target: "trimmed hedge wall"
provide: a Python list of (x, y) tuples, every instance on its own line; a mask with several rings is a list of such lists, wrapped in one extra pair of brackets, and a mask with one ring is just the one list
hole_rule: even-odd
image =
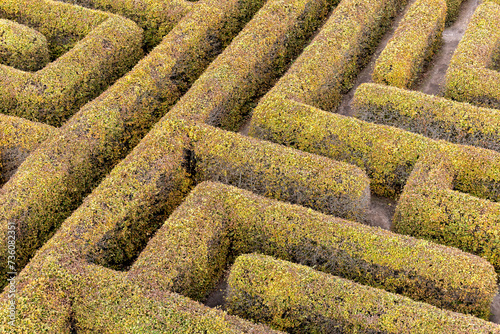
[(54, 50), (52, 57), (59, 57), (40, 71), (32, 73), (21, 72), (10, 67), (0, 66), (0, 112), (25, 118), (34, 121), (44, 122), (54, 126), (60, 126), (84, 104), (98, 95), (110, 84), (130, 69), (142, 55), (142, 30), (131, 21), (120, 17), (48, 0), (9, 0), (0, 2), (0, 15), (26, 23), (43, 33), (47, 38), (51, 46), (61, 40), (75, 40), (66, 46), (72, 49), (63, 54), (66, 50)]
[(320, 270), (431, 303), (440, 307), (488, 318), (490, 305), (497, 290), (496, 274), (491, 264), (481, 258), (450, 248), (392, 233), (388, 231), (325, 215), (303, 207), (267, 199), (247, 191), (218, 183), (205, 182), (198, 185), (155, 234), (128, 273), (130, 279), (142, 285), (165, 291), (174, 291), (201, 301), (218, 281), (227, 265), (237, 255), (256, 251), (291, 261), (302, 263)]
[(410, 333), (461, 333), (465, 334), (476, 333), (500, 333), (500, 327), (495, 324), (469, 316), (439, 309), (427, 304), (416, 302), (408, 298), (351, 282), (341, 278), (318, 272), (308, 267), (274, 259), (263, 255), (252, 254), (239, 257), (233, 265), (228, 281), (229, 286), (228, 309), (230, 313), (267, 323), (278, 329), (286, 330), (290, 333)]
[(12, 20), (36, 30), (46, 37), (49, 47), (51, 61), (55, 60), (72, 49), (75, 45), (108, 19), (115, 16), (111, 14), (70, 5), (50, 0), (3, 0), (0, 4), (0, 18)]
[[(181, 121), (172, 120), (159, 123), (125, 159), (115, 167), (108, 177), (86, 198), (84, 202), (63, 224), (57, 231), (55, 236), (45, 243), (27, 268), (22, 272), (27, 282), (20, 285), (19, 289), (28, 295), (21, 298), (21, 307), (17, 309), (27, 316), (20, 322), (26, 326), (40, 326), (40, 322), (50, 326), (61, 326), (68, 323), (64, 317), (71, 313), (70, 308), (78, 303), (77, 299), (63, 300), (56, 298), (40, 304), (47, 296), (39, 291), (45, 291), (39, 284), (52, 284), (55, 279), (51, 273), (49, 283), (40, 278), (40, 266), (49, 265), (54, 261), (60, 266), (72, 267), (58, 274), (64, 279), (81, 277), (83, 283), (68, 282), (59, 284), (57, 289), (45, 288), (58, 296), (65, 296), (81, 289), (85, 290), (82, 284), (87, 285), (82, 267), (74, 258), (101, 263), (109, 259), (116, 262), (120, 260), (127, 261), (133, 257), (159, 226), (154, 226), (159, 219), (163, 220), (184, 197), (186, 192), (190, 190), (192, 177), (188, 172), (192, 170), (190, 160), (186, 159), (191, 146), (196, 146), (194, 140), (210, 134), (204, 126), (194, 125), (189, 126)], [(23, 233), (24, 240), (18, 240), (19, 257), (24, 255), (20, 252), (25, 250), (20, 241), (30, 244), (39, 241), (34, 233)], [(277, 166), (279, 172), (276, 177), (280, 177), (285, 180), (288, 176), (287, 169)], [(318, 174), (318, 169), (309, 170), (305, 168), (301, 175), (308, 176)], [(289, 149), (277, 146), (277, 151), (295, 152)], [(51, 310), (52, 306), (59, 311), (55, 317)], [(256, 142), (245, 137), (241, 137), (242, 141)], [(90, 274), (98, 276), (96, 270), (90, 270)], [(42, 229), (39, 234), (51, 232)], [(364, 187), (367, 188), (368, 184), (365, 177)], [(318, 163), (326, 159), (318, 157)], [(327, 180), (327, 185), (336, 182)], [(266, 177), (274, 183), (273, 177)], [(76, 325), (80, 321), (76, 317)], [(66, 314), (64, 308), (68, 309)]]
[[(137, 286), (136, 282), (127, 280), (124, 273), (114, 271), (87, 263), (83, 254), (90, 245), (81, 241), (92, 232), (92, 226), (83, 224), (77, 225), (68, 222), (55, 237), (47, 242), (33, 260), (17, 277), (16, 307), (18, 312), (15, 323), (15, 334), (50, 333), (194, 333), (281, 333), (227, 314), (219, 310), (211, 309), (177, 294)], [(11, 333), (13, 328), (8, 322), (8, 294), (5, 290), (0, 297), (0, 333)]]
[(497, 24), (500, 20), (500, 4), (490, 2), (486, 2), (478, 7), (471, 20), (464, 36), (460, 42), (452, 58), (446, 74), (445, 83), (445, 96), (454, 100), (473, 103), (485, 107), (500, 108), (500, 72), (489, 69), (495, 65), (492, 63), (498, 52), (498, 46), (500, 42), (500, 29)]
[(223, 334), (249, 333), (256, 334), (275, 334), (284, 333), (273, 330), (264, 325), (256, 324), (228, 314), (220, 310), (207, 307), (185, 297), (172, 293), (138, 288), (135, 281), (124, 280), (122, 276), (114, 272), (105, 273), (102, 269), (103, 274), (98, 276), (90, 274), (88, 280), (80, 280), (73, 308), (75, 321), (79, 333), (148, 333)]
[(300, 150), (328, 157), (338, 161), (344, 161), (357, 166), (365, 170), (370, 178), (372, 191), (379, 196), (396, 197), (401, 191), (416, 162), (421, 154), (437, 144), (422, 136), (407, 132), (401, 129), (361, 121), (357, 119), (323, 111), (307, 105), (285, 99), (279, 96), (275, 96), (261, 102), (254, 112), (250, 126), (249, 135), (299, 149)]
[(429, 60), (440, 45), (442, 33), (444, 29), (447, 12), (446, 0), (417, 0), (408, 10), (388, 44), (376, 61), (374, 70), (372, 76), (374, 82), (386, 84), (401, 88), (408, 88), (412, 86), (418, 78), (423, 69), (425, 62)]
[[(252, 139), (202, 125), (187, 125), (184, 121), (167, 120), (159, 123), (129, 155), (111, 173), (93, 192), (101, 194), (95, 200), (106, 205), (100, 213), (113, 228), (100, 238), (90, 256), (95, 263), (118, 269), (130, 262), (172, 211), (183, 199), (194, 183), (206, 180), (217, 180), (253, 190), (267, 196), (281, 200), (294, 201), (331, 213), (337, 211), (345, 216), (363, 218), (370, 204), (369, 182), (365, 174), (355, 167), (335, 162), (327, 158), (315, 156), (281, 146)], [(169, 139), (178, 143), (175, 154), (167, 151)], [(167, 161), (175, 161), (176, 172), (166, 171)], [(226, 154), (215, 154), (210, 150), (216, 147), (223, 150)], [(211, 141), (210, 149), (205, 146)]]
[[(449, 25), (458, 17), (459, 13), (460, 7), (464, 1), (465, 0), (446, 0), (447, 8), (447, 13), (446, 24)], [(487, 0), (485, 1), (489, 1), (491, 0)]]
[(270, 96), (280, 94), (287, 98), (328, 110), (335, 109), (341, 101), (342, 95), (351, 88), (359, 71), (368, 60), (368, 56), (376, 46), (378, 39), (382, 36), (390, 22), (390, 18), (395, 15), (400, 6), (404, 5), (407, 1), (383, 0), (343, 0), (335, 9), (312, 42), (308, 45), (286, 73), (277, 83), (266, 96), (264, 100)]
[[(137, 64), (133, 69), (100, 96), (86, 105), (62, 127), (57, 135), (44, 142), (37, 151), (32, 153), (0, 191), (0, 231), (5, 231), (9, 221), (15, 221), (18, 229), (18, 266), (23, 267), (32, 253), (46, 241), (57, 227), (81, 202), (86, 194), (139, 142), (142, 137), (169, 107), (175, 103), (195, 78), (219, 51), (217, 44), (213, 45), (214, 39), (226, 40), (238, 32), (230, 29), (239, 27), (241, 18), (250, 15), (244, 11), (248, 3), (256, 4), (254, 0), (235, 0), (220, 7), (217, 0), (212, 0), (198, 7), (183, 19), (155, 50)], [(6, 240), (4, 234), (0, 234), (0, 240)], [(31, 241), (24, 244), (23, 237)], [(0, 249), (0, 254), (4, 254), (5, 249)], [(193, 62), (200, 66), (193, 68)], [(186, 78), (185, 82), (178, 77)]]
[(364, 169), (370, 178), (372, 191), (377, 195), (396, 198), (401, 192), (417, 160), (426, 153), (439, 148), (447, 151), (452, 157), (457, 170), (456, 189), (478, 197), (500, 202), (500, 154), (494, 151), (468, 146), (463, 146), (439, 140), (435, 140), (394, 127), (370, 123), (353, 118), (327, 112), (296, 102), (277, 97), (263, 102), (256, 108), (250, 126), (249, 135), (299, 149), (308, 152), (328, 157), (338, 161), (344, 161)]
[(10, 20), (0, 19), (0, 64), (11, 66), (26, 71), (35, 71), (44, 67), (49, 61), (49, 52), (46, 38), (42, 34), (35, 30)]
[(421, 134), (434, 139), (441, 139), (460, 144), (471, 145), (500, 151), (500, 114), (498, 110), (478, 107), (465, 103), (455, 102), (445, 98), (429, 95), (423, 93), (374, 84), (362, 84), (357, 89), (351, 104), (356, 117), (365, 121), (399, 127), (409, 131)]
[[(443, 244), (459, 248), (467, 252), (481, 256), (491, 262), (499, 273), (500, 269), (500, 228), (497, 224), (500, 220), (500, 204), (466, 194), (454, 190), (458, 172), (456, 162), (447, 153), (443, 152), (427, 156), (419, 161), (407, 183), (396, 208), (393, 227), (396, 232), (430, 240)], [(467, 161), (461, 163), (466, 168)], [(466, 169), (462, 171), (467, 174)]]
[(290, 60), (301, 50), (307, 40), (328, 13), (329, 6), (327, 0), (300, 0), (291, 2), (285, 5), (282, 0), (267, 1), (265, 5), (245, 27), (224, 52), (215, 60), (174, 108), (171, 113), (176, 117), (201, 122), (231, 130), (237, 130), (241, 124), (242, 120), (250, 111), (258, 97), (264, 94), (286, 69)]
[(18, 167), (32, 151), (36, 149), (43, 141), (53, 136), (57, 133), (56, 129), (48, 125), (32, 122), (21, 118), (0, 114), (0, 186), (4, 184), (12, 175)]
[(352, 165), (274, 144), (209, 127), (204, 127), (194, 140), (193, 144), (195, 179), (197, 183), (207, 180), (219, 181), (228, 184), (234, 185), (269, 197), (291, 202), (315, 209), (325, 213), (363, 222), (370, 205), (370, 199), (369, 180), (364, 171)]
[(144, 31), (144, 45), (148, 51), (161, 42), (162, 38), (169, 33), (178, 22), (193, 9), (193, 7), (199, 5), (183, 0), (136, 0), (132, 1), (120, 0), (56, 0), (60, 1), (98, 9), (127, 17), (137, 23)]

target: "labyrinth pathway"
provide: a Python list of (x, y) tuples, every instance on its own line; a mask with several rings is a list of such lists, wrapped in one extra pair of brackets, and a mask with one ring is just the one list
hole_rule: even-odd
[[(494, 305), (500, 260), (500, 0), (449, 0), (135, 0), (1, 0), (0, 9), (0, 203), (1, 333), (500, 333)], [(445, 34), (463, 21), (463, 35), (446, 67), (439, 90), (432, 95), (419, 91), (422, 83), (435, 81), (433, 66), (450, 47)], [(386, 212), (391, 230), (375, 226), (374, 199), (396, 204)], [(349, 113), (342, 115), (347, 100)]]

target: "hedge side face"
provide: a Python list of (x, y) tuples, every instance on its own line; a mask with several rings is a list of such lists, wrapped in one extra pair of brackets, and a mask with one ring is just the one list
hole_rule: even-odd
[[(144, 46), (148, 51), (160, 43), (163, 37), (169, 33), (179, 21), (193, 9), (193, 3), (183, 0), (136, 0), (132, 1), (128, 0), (56, 0), (63, 2), (80, 5), (114, 13), (125, 17), (132, 20), (140, 26), (144, 31)], [(255, 1), (255, 6), (259, 6), (259, 1)]]
[[(44, 142), (20, 167), (17, 172), (2, 189), (0, 193), (0, 231), (3, 239), (9, 221), (16, 221), (19, 239), (18, 264), (22, 268), (32, 253), (46, 241), (62, 222), (80, 204), (84, 197), (140, 140), (156, 121), (173, 105), (220, 50), (220, 43), (211, 43), (215, 40), (227, 41), (235, 36), (242, 19), (252, 14), (245, 11), (250, 1), (233, 0), (220, 6), (217, 0), (208, 2), (186, 16), (158, 47), (136, 65), (132, 71), (118, 81), (98, 98), (87, 104), (60, 129), (57, 135)], [(177, 79), (180, 73), (185, 73), (186, 81)], [(23, 244), (24, 237), (31, 242)], [(200, 59), (199, 66), (192, 65)]]
[(375, 47), (377, 39), (384, 33), (390, 18), (395, 14), (398, 8), (406, 3), (406, 1), (382, 0), (371, 1), (357, 0), (343, 0), (335, 9), (316, 37), (305, 49), (282, 78), (276, 84), (263, 100), (271, 96), (278, 94), (290, 99), (311, 105), (326, 110), (335, 109), (340, 102), (342, 95), (350, 89), (359, 70), (366, 61), (368, 56)]
[(439, 140), (435, 140), (394, 127), (370, 123), (353, 118), (330, 113), (292, 101), (277, 98), (262, 104), (256, 109), (250, 127), (250, 135), (312, 153), (347, 162), (366, 170), (371, 182), (371, 190), (380, 196), (397, 197), (401, 192), (418, 159), (426, 153), (442, 148), (452, 156), (457, 173), (455, 184), (456, 189), (478, 197), (496, 201), (500, 200), (500, 190), (497, 185), (500, 181), (500, 156), (497, 152), (478, 148), (458, 145)]
[(30, 153), (36, 149), (43, 141), (53, 136), (57, 133), (57, 129), (45, 124), (32, 122), (18, 117), (8, 116), (0, 114), (0, 186), (4, 184), (12, 176), (16, 170)]
[(500, 333), (500, 326), (469, 316), (439, 309), (430, 305), (416, 302), (408, 298), (354, 283), (350, 281), (316, 271), (308, 267), (274, 259), (268, 256), (250, 254), (239, 257), (232, 267), (228, 282), (229, 286), (229, 312), (241, 316), (269, 324), (275, 328), (285, 330), (290, 333), (404, 333), (464, 333)]
[(397, 127), (435, 139), (440, 139), (459, 144), (477, 146), (493, 150), (500, 151), (500, 114), (499, 110), (478, 107), (465, 103), (456, 102), (451, 100), (414, 91), (409, 91), (387, 86), (372, 84), (363, 84), (358, 87), (351, 105), (356, 117), (365, 121)]
[(244, 188), (269, 197), (306, 206), (325, 213), (359, 221), (364, 221), (370, 205), (370, 193), (368, 177), (362, 170), (352, 165), (336, 161), (267, 142), (240, 136), (229, 132), (208, 128), (200, 133), (193, 146), (195, 169), (195, 180), (199, 182), (207, 180), (218, 181)]
[(325, 156), (340, 161), (344, 161), (366, 170), (371, 182), (371, 189), (376, 195), (391, 197), (397, 197), (400, 193), (417, 160), (422, 153), (437, 146), (436, 142), (430, 141), (425, 137), (396, 128), (364, 122), (357, 119), (323, 111), (303, 104), (276, 96), (263, 102), (255, 109), (250, 126), (249, 135), (284, 145), (293, 147), (303, 151)]
[(35, 71), (44, 67), (49, 62), (49, 52), (46, 38), (42, 34), (35, 30), (10, 20), (0, 19), (0, 64), (11, 66), (26, 71)]
[(500, 19), (500, 4), (489, 1), (481, 5), (476, 11), (468, 26), (466, 33), (456, 49), (446, 74), (445, 93), (446, 97), (459, 101), (470, 102), (481, 106), (500, 109), (500, 91), (497, 89), (500, 85), (500, 72), (490, 69), (494, 66), (493, 61), (497, 56), (500, 39), (500, 30), (497, 23)]
[(176, 117), (209, 124), (231, 130), (238, 129), (243, 119), (249, 112), (255, 99), (265, 93), (273, 82), (286, 70), (286, 65), (290, 60), (304, 45), (306, 41), (319, 25), (328, 12), (329, 4), (324, 0), (303, 0), (290, 2), (285, 5), (283, 1), (271, 0), (265, 5), (246, 26), (222, 54), (216, 59), (196, 82), (190, 90), (172, 110), (172, 117)]
[(446, 152), (441, 154), (436, 153), (425, 158), (418, 163), (410, 177), (396, 209), (394, 220), (394, 231), (430, 240), (443, 244), (459, 248), (463, 250), (483, 257), (493, 264), (498, 272), (500, 267), (500, 254), (498, 250), (500, 243), (500, 232), (498, 226), (500, 219), (500, 207), (498, 203), (479, 198), (453, 190), (459, 173), (452, 158)]
[(247, 191), (218, 183), (205, 182), (198, 185), (155, 234), (128, 273), (131, 279), (164, 291), (174, 291), (201, 301), (218, 281), (227, 265), (238, 255), (250, 252), (259, 252), (302, 264), (361, 283), (395, 292), (445, 308), (472, 314), (487, 319), (492, 298), (496, 291), (496, 275), (492, 266), (485, 260), (458, 250), (399, 235), (383, 230), (329, 216), (298, 206), (263, 198)]
[(401, 88), (409, 88), (417, 80), (419, 75), (423, 69), (424, 63), (430, 59), (440, 44), (442, 33), (444, 29), (447, 12), (446, 0), (417, 0), (409, 9), (402, 20), (393, 36), (377, 60), (375, 66), (372, 78), (374, 82), (385, 84)]

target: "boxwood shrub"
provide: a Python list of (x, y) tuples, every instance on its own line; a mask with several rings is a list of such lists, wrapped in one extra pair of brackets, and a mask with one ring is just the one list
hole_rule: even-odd
[(441, 43), (441, 37), (444, 29), (447, 12), (446, 0), (418, 0), (412, 4), (400, 23), (397, 29), (376, 61), (374, 70), (372, 76), (374, 82), (381, 83), (401, 88), (409, 88), (418, 79), (419, 75), (422, 71), (426, 61), (430, 59)]
[(478, 7), (469, 23), (464, 36), (460, 42), (452, 58), (446, 74), (445, 83), (445, 96), (454, 100), (473, 103), (485, 107), (500, 108), (500, 92), (498, 88), (500, 84), (500, 72), (494, 70), (495, 65), (494, 61), (498, 56), (498, 44), (500, 41), (500, 30), (496, 24), (500, 19), (500, 3), (488, 1)]
[(364, 284), (394, 292), (441, 307), (466, 313), (471, 313), (487, 319), (491, 302), (497, 290), (496, 275), (492, 265), (479, 257), (455, 249), (397, 234), (381, 229), (327, 215), (299, 206), (264, 198), (248, 191), (217, 183), (205, 182), (198, 185), (155, 234), (128, 272), (130, 278), (147, 286), (166, 291), (174, 291), (201, 301), (219, 280), (228, 263), (232, 262), (235, 256), (250, 252), (259, 252), (302, 264)]
[(285, 330), (290, 333), (321, 333), (328, 332), (351, 333), (440, 333), (444, 334), (453, 333), (500, 333), (500, 326), (474, 317), (437, 308), (428, 304), (417, 302), (405, 297), (355, 283), (341, 278), (316, 271), (308, 267), (256, 254), (250, 254), (239, 257), (232, 267), (228, 282), (229, 287), (228, 308), (230, 313), (267, 323), (277, 329)]

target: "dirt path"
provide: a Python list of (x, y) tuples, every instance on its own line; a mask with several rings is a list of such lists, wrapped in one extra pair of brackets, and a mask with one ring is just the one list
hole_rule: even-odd
[[(462, 4), (459, 16), (455, 22), (444, 30), (442, 45), (427, 67), (415, 89), (424, 93), (431, 95), (440, 95), (444, 84), (445, 75), (454, 52), (463, 36), (466, 30), (468, 24), (475, 10), (482, 2), (482, 0), (467, 0)], [(391, 27), (383, 37), (372, 58), (368, 64), (359, 74), (353, 88), (344, 96), (340, 105), (336, 111), (340, 114), (348, 116), (353, 116), (350, 104), (355, 92), (360, 84), (370, 82), (376, 60), (386, 46), (407, 10), (416, 0), (411, 0), (404, 10), (395, 18)], [(377, 226), (387, 230), (391, 230), (392, 224), (392, 219), (397, 202), (387, 198), (372, 196), (371, 208), (368, 213), (368, 224), (372, 226)], [(221, 307), (223, 310), (225, 305), (224, 298), (227, 287), (227, 279), (228, 271), (218, 283), (216, 287), (206, 300), (205, 305), (212, 307)], [(491, 306), (491, 314), (490, 321), (500, 324), (500, 293), (495, 296)], [(246, 120), (239, 132), (247, 136), (250, 120)]]
[(371, 58), (370, 62), (365, 67), (359, 74), (352, 89), (347, 93), (343, 97), (341, 103), (337, 109), (336, 112), (342, 115), (353, 116), (353, 113), (350, 106), (351, 101), (358, 86), (364, 83), (372, 82), (371, 78), (374, 69), (375, 63), (381, 53), (385, 48), (390, 39), (392, 38), (400, 22), (406, 13), (408, 9), (416, 0), (410, 0), (403, 11), (402, 9), (399, 14), (395, 17), (391, 26), (382, 38), (379, 44)]
[(212, 308), (217, 307), (223, 310), (227, 309), (225, 308), (226, 303), (225, 300), (228, 287), (228, 278), (230, 273), (230, 269), (228, 267), (214, 289), (211, 292), (203, 303), (205, 305)]
[(449, 27), (444, 30), (443, 35), (443, 45), (433, 58), (433, 59), (427, 70), (423, 75), (420, 83), (415, 89), (424, 93), (432, 95), (440, 95), (444, 84), (445, 75), (454, 52), (463, 36), (470, 20), (474, 12), (482, 1), (480, 0), (467, 0), (462, 4), (459, 16), (455, 22)]

